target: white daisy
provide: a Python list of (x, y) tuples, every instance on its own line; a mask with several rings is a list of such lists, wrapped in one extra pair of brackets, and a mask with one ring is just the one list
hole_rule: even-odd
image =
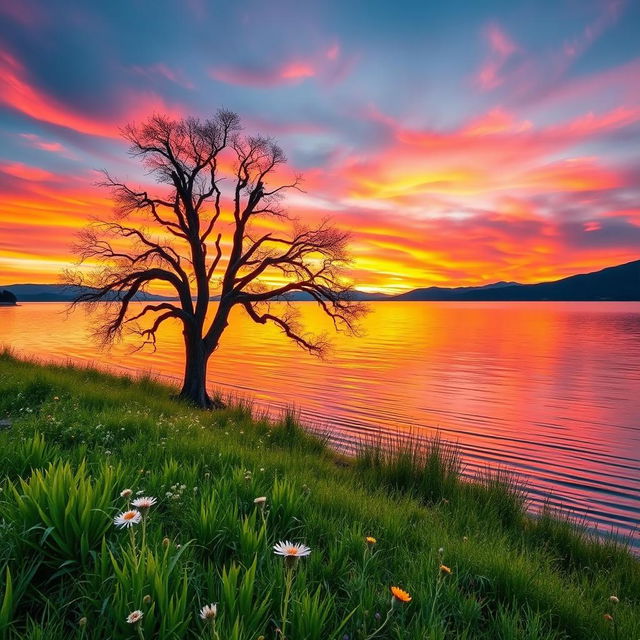
[(139, 622), (143, 617), (143, 612), (140, 610), (135, 610), (128, 615), (126, 621), (130, 624), (135, 624)]
[(114, 523), (116, 527), (123, 528), (127, 528), (140, 523), (142, 516), (140, 512), (136, 510), (130, 510), (124, 512), (120, 514), (114, 519)]
[(145, 511), (149, 509), (157, 503), (157, 499), (154, 497), (148, 497), (140, 497), (133, 500), (131, 504), (138, 509)]
[(202, 620), (207, 620), (209, 621), (215, 619), (217, 615), (217, 603), (213, 603), (208, 605), (203, 606), (201, 610), (199, 615)]
[(311, 554), (311, 549), (304, 544), (296, 543), (295, 544), (289, 541), (279, 541), (273, 548), (276, 555), (287, 557), (305, 557)]

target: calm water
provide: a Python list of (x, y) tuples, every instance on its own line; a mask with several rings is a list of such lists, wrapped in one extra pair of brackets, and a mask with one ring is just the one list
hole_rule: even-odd
[[(329, 428), (336, 445), (348, 448), (359, 438), (384, 430), (427, 435), (437, 430), (462, 445), (469, 470), (488, 464), (513, 468), (528, 479), (534, 503), (545, 499), (585, 516), (602, 530), (614, 528), (628, 534), (639, 525), (640, 515), (640, 303), (375, 303), (365, 323), (365, 336), (356, 339), (338, 335), (330, 361), (323, 362), (307, 355), (283, 339), (277, 330), (254, 325), (238, 312), (210, 365), (210, 384), (223, 390), (240, 392), (272, 407), (295, 404), (306, 420)], [(178, 377), (182, 369), (181, 337), (177, 325), (169, 326), (161, 333), (158, 353), (132, 352), (130, 344), (119, 345), (105, 355), (90, 341), (90, 323), (82, 310), (67, 317), (61, 304), (33, 303), (14, 308), (0, 308), (0, 343), (11, 345), (19, 352), (57, 360), (68, 358)], [(302, 302), (299, 307), (308, 326), (315, 330), (328, 328), (316, 306)]]

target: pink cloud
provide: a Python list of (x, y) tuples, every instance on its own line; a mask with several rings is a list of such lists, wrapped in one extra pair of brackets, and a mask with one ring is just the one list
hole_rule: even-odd
[(4, 173), (11, 176), (19, 178), (23, 180), (39, 182), (44, 181), (56, 180), (58, 176), (55, 174), (41, 168), (31, 166), (18, 162), (14, 162), (12, 163), (0, 163), (0, 172)]
[(229, 84), (259, 88), (269, 88), (288, 85), (297, 85), (308, 79), (313, 78), (328, 83), (334, 83), (340, 81), (349, 73), (356, 61), (355, 57), (343, 57), (339, 43), (333, 43), (327, 49), (323, 50), (312, 56), (298, 57), (284, 62), (276, 66), (267, 68), (240, 66), (222, 65), (211, 68), (208, 74), (215, 80)]
[(282, 67), (279, 73), (280, 77), (284, 80), (296, 80), (316, 76), (316, 71), (310, 63), (300, 62), (291, 62)]
[(340, 48), (339, 44), (335, 43), (329, 47), (326, 52), (326, 55), (327, 59), (332, 60), (337, 60), (340, 55)]
[(302, 61), (290, 61), (274, 69), (252, 69), (240, 67), (224, 66), (219, 66), (210, 70), (211, 77), (219, 81), (235, 85), (267, 88), (289, 84), (298, 84), (307, 78), (314, 77), (318, 71), (309, 63)]
[(109, 118), (92, 116), (62, 103), (39, 88), (31, 82), (23, 65), (7, 51), (0, 51), (0, 85), (4, 88), (0, 95), (0, 104), (36, 120), (69, 129), (83, 134), (108, 138), (120, 138), (119, 127), (125, 122), (145, 116), (154, 111), (161, 112), (175, 116), (179, 115), (180, 111), (167, 105), (162, 98), (151, 92), (124, 91), (120, 97), (119, 102), (121, 109)]
[(176, 84), (187, 89), (194, 89), (194, 84), (186, 78), (182, 71), (170, 67), (161, 62), (147, 67), (136, 65), (132, 66), (131, 69), (134, 73), (149, 77), (155, 77), (159, 76)]
[[(474, 78), (475, 83), (481, 90), (488, 91), (508, 83), (513, 95), (528, 102), (538, 102), (541, 97), (553, 92), (565, 90), (565, 76), (570, 67), (600, 38), (613, 26), (618, 22), (628, 4), (628, 0), (602, 0), (597, 4), (598, 13), (590, 22), (583, 26), (579, 26), (576, 34), (550, 49), (536, 52), (535, 56), (526, 52), (498, 25), (493, 23), (484, 28), (483, 36), (489, 47), (489, 54)], [(570, 84), (578, 82), (569, 79)]]
[(484, 36), (488, 43), (490, 51), (489, 55), (477, 73), (475, 79), (477, 85), (484, 90), (489, 90), (494, 89), (504, 83), (503, 69), (509, 60), (519, 49), (518, 45), (515, 42), (497, 23), (491, 23), (484, 29)]
[(530, 120), (519, 120), (512, 114), (499, 107), (497, 107), (469, 122), (463, 130), (464, 133), (470, 135), (487, 135), (501, 133), (517, 133), (529, 130), (534, 126)]
[(601, 3), (602, 9), (598, 16), (590, 23), (585, 26), (579, 34), (570, 39), (565, 40), (563, 44), (561, 57), (565, 59), (560, 64), (567, 67), (574, 60), (583, 55), (588, 48), (609, 28), (617, 22), (622, 14), (627, 4), (627, 0), (605, 0)]
[(501, 57), (506, 59), (519, 48), (506, 32), (496, 23), (493, 23), (488, 25), (486, 32), (486, 36), (492, 51)]
[(61, 152), (65, 151), (65, 147), (61, 144), (57, 142), (51, 142), (44, 140), (35, 134), (21, 133), (23, 134), (19, 134), (21, 138), (27, 140), (30, 145), (35, 148), (51, 152)]

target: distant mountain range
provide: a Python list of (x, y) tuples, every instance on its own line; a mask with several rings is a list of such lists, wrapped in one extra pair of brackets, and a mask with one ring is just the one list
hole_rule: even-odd
[(395, 300), (435, 301), (440, 300), (463, 301), (640, 301), (640, 260), (617, 266), (606, 268), (596, 272), (571, 276), (555, 281), (527, 285), (507, 282), (501, 282), (482, 287), (469, 287), (449, 289), (434, 287), (414, 290), (394, 297)]
[[(365, 301), (640, 301), (640, 260), (639, 260), (589, 273), (576, 275), (554, 281), (535, 284), (521, 284), (514, 282), (501, 282), (475, 287), (458, 287), (454, 288), (434, 287), (420, 288), (395, 296), (378, 293), (354, 291), (354, 299)], [(18, 302), (61, 302), (70, 301), (82, 291), (88, 289), (47, 284), (15, 284), (0, 288), (10, 291), (18, 298)], [(158, 301), (175, 299), (170, 297), (141, 293), (134, 298), (140, 301)], [(302, 293), (295, 293), (286, 298), (292, 301), (309, 301), (312, 297)]]
[[(53, 284), (15, 284), (4, 287), (0, 286), (0, 290), (5, 290), (9, 291), (15, 295), (19, 302), (71, 302), (78, 294), (93, 290), (87, 287), (81, 287)], [(133, 299), (143, 301), (160, 301), (174, 299), (168, 297), (144, 293), (139, 293)]]

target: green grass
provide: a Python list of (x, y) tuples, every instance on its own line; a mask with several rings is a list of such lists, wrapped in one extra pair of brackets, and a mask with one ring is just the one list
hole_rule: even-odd
[[(17, 360), (7, 353), (0, 355), (0, 417), (13, 423), (0, 436), (0, 637), (36, 639), (212, 638), (214, 629), (200, 620), (197, 612), (205, 603), (219, 603), (215, 630), (220, 640), (280, 639), (288, 574), (285, 564), (271, 549), (279, 539), (307, 543), (313, 553), (296, 564), (286, 614), (286, 637), (290, 640), (366, 640), (383, 624), (391, 603), (390, 585), (407, 589), (414, 599), (408, 604), (397, 603), (376, 639), (556, 640), (563, 639), (640, 639), (640, 564), (621, 544), (595, 540), (585, 531), (548, 513), (535, 520), (526, 515), (526, 497), (504, 473), (488, 471), (473, 482), (463, 481), (457, 449), (437, 439), (422, 448), (397, 441), (364, 446), (353, 461), (334, 455), (323, 441), (304, 432), (291, 412), (275, 423), (253, 414), (248, 404), (208, 414), (170, 400), (171, 390), (149, 379), (136, 381), (91, 370), (41, 365)], [(144, 526), (134, 527), (135, 537), (113, 526), (113, 517), (128, 504), (119, 494), (125, 488), (159, 498)], [(139, 626), (127, 624), (126, 615), (139, 608), (145, 614)], [(253, 501), (259, 495), (268, 498), (264, 513)], [(377, 544), (367, 547), (365, 536), (377, 537)]]

